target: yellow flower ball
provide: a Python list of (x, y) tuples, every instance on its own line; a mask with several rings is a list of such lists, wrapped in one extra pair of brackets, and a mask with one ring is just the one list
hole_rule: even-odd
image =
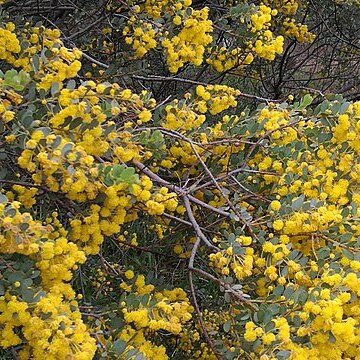
[(277, 211), (281, 208), (281, 204), (280, 201), (276, 200), (275, 200), (271, 202), (270, 206), (272, 210)]
[(127, 270), (124, 274), (127, 279), (129, 280), (133, 278), (134, 276), (134, 272), (131, 270)]

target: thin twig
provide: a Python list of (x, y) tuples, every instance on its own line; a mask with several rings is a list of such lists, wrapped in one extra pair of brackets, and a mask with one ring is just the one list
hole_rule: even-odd
[(233, 138), (226, 138), (209, 142), (205, 143), (198, 142), (193, 140), (191, 140), (182, 134), (175, 130), (167, 129), (166, 129), (162, 127), (140, 127), (142, 128), (138, 128), (134, 129), (134, 132), (137, 132), (149, 130), (157, 130), (164, 134), (171, 136), (189, 143), (191, 142), (195, 145), (200, 146), (204, 148), (208, 146), (219, 145), (230, 143), (234, 143), (235, 146), (242, 144), (246, 144), (253, 145), (256, 143), (246, 140), (244, 140), (232, 137)]
[[(176, 257), (168, 254), (170, 253), (167, 253), (169, 252), (163, 253), (153, 250), (153, 248), (148, 247), (144, 247), (137, 245), (131, 244), (131, 243), (119, 240), (114, 240), (124, 245), (137, 250), (147, 252), (152, 253), (156, 255), (171, 257)], [(176, 258), (178, 258), (177, 255)], [(171, 246), (170, 244), (169, 246)]]
[[(191, 222), (188, 221), (180, 218), (178, 217), (165, 212), (162, 215), (168, 218), (176, 221), (188, 226), (192, 226)], [(200, 227), (200, 229), (204, 232), (208, 232), (210, 233), (214, 232), (203, 227)]]
[(198, 236), (196, 240), (192, 249), (188, 267), (190, 271), (189, 271), (188, 275), (190, 290), (192, 297), (194, 306), (202, 333), (208, 345), (218, 360), (222, 360), (223, 358), (217, 351), (208, 333), (198, 304), (194, 285), (192, 276), (192, 272), (191, 270), (194, 266), (194, 261), (198, 247), (199, 247), (201, 240)]
[[(277, 173), (266, 171), (254, 170), (250, 169), (246, 169), (239, 168), (231, 171), (227, 173), (220, 175), (216, 178), (216, 182), (232, 176), (240, 172), (245, 172), (252, 173), (269, 175), (276, 176), (280, 176), (282, 175)], [(212, 184), (212, 180), (202, 184), (196, 187), (191, 188), (191, 192), (194, 192), (202, 189), (207, 187)]]
[(212, 281), (216, 282), (221, 286), (228, 291), (237, 299), (241, 302), (246, 304), (256, 311), (258, 309), (257, 308), (250, 300), (245, 298), (242, 294), (235, 290), (228, 284), (223, 281), (223, 280), (219, 279), (205, 271), (197, 268), (191, 267), (193, 268), (189, 268), (190, 271), (193, 271)]
[(240, 187), (247, 192), (255, 197), (256, 197), (266, 202), (270, 202), (272, 201), (262, 196), (261, 195), (254, 192), (247, 188), (239, 182), (236, 178), (237, 177), (231, 176), (231, 179)]
[(106, 64), (94, 58), (83, 51), (82, 52), (82, 56), (88, 60), (98, 65), (99, 66), (100, 66), (107, 69), (109, 68), (109, 65)]
[(187, 195), (183, 195), (183, 200), (186, 211), (189, 219), (196, 233), (197, 237), (201, 239), (207, 246), (214, 250), (219, 251), (219, 249), (208, 240), (202, 231), (193, 214), (188, 196)]
[[(151, 81), (159, 82), (166, 81), (176, 81), (195, 85), (199, 85), (208, 86), (213, 85), (211, 84), (202, 82), (184, 78), (173, 77), (155, 76), (148, 76), (132, 75), (131, 77), (138, 80)], [(237, 97), (241, 97), (260, 101), (272, 102), (276, 102), (276, 100), (273, 100), (249, 94), (242, 93)]]
[(77, 37), (81, 36), (87, 32), (92, 28), (103, 20), (102, 16), (98, 16), (100, 17), (95, 21), (93, 22), (83, 29), (79, 30), (78, 32), (74, 33), (69, 36), (64, 38), (67, 41), (69, 41)]
[(47, 187), (40, 185), (38, 185), (21, 181), (15, 180), (10, 180), (0, 179), (0, 183), (12, 184), (13, 185), (20, 185), (26, 187), (32, 187), (42, 189), (50, 192), (50, 188), (49, 190)]
[(11, 350), (10, 350), (14, 359), (15, 360), (19, 360), (20, 358), (18, 354), (14, 348), (12, 346)]
[(231, 218), (231, 214), (228, 212), (212, 206), (198, 199), (193, 196), (188, 194), (186, 190), (168, 182), (153, 172), (143, 164), (137, 161), (133, 161), (134, 165), (141, 171), (148, 176), (154, 181), (158, 183), (163, 185), (173, 191), (182, 196), (186, 194), (190, 201), (195, 203), (209, 210), (219, 214), (223, 216)]
[(240, 220), (246, 223), (246, 221), (242, 219), (240, 214), (233, 204), (232, 203), (225, 194), (221, 188), (213, 175), (204, 162), (199, 154), (196, 150), (193, 143), (190, 140), (190, 145), (194, 154), (210, 178), (212, 182), (218, 190), (225, 201), (228, 205), (230, 207)]

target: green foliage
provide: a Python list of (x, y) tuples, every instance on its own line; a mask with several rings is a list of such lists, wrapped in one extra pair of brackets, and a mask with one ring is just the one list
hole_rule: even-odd
[(139, 176), (135, 173), (135, 169), (132, 167), (128, 167), (125, 165), (121, 165), (117, 164), (112, 166), (110, 165), (105, 166), (101, 163), (98, 167), (100, 177), (103, 177), (103, 182), (104, 180), (105, 185), (110, 186), (116, 184), (126, 183), (130, 185), (133, 184), (139, 183)]
[(3, 86), (12, 88), (17, 91), (23, 91), (26, 86), (30, 81), (30, 75), (24, 71), (23, 70), (19, 71), (19, 72), (14, 69), (12, 69), (5, 72), (5, 74), (1, 73), (0, 74), (0, 78), (4, 79), (3, 80)]

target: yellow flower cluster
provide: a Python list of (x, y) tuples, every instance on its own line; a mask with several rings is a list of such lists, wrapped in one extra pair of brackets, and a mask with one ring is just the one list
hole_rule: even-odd
[[(193, 1), (189, 0), (176, 1), (170, 0), (160, 1), (148, 0), (140, 6), (137, 5), (133, 8), (135, 13), (143, 12), (155, 20), (165, 16), (172, 16), (172, 22), (175, 26), (179, 26), (179, 33), (170, 40), (162, 38), (169, 35), (169, 31), (164, 29), (158, 22), (156, 28), (151, 21), (147, 23), (140, 19), (136, 16), (132, 16), (128, 21), (128, 25), (123, 29), (123, 33), (126, 37), (125, 42), (132, 45), (133, 50), (138, 58), (142, 57), (150, 50), (156, 47), (159, 39), (167, 54), (167, 63), (171, 72), (175, 72), (187, 62), (197, 65), (201, 64), (204, 51), (204, 47), (213, 39), (206, 33), (211, 31), (211, 23), (207, 18), (207, 10), (203, 8), (200, 12), (189, 7)], [(186, 10), (190, 10), (191, 15), (189, 16)]]
[[(215, 269), (219, 273), (226, 276), (230, 274), (230, 270), (232, 270), (238, 280), (241, 280), (252, 275), (253, 274), (254, 258), (254, 252), (252, 248), (247, 246), (251, 245), (252, 241), (251, 237), (245, 236), (241, 236), (237, 238), (236, 237), (234, 246), (229, 247), (222, 251), (210, 254), (209, 257), (209, 265)], [(234, 249), (234, 247), (238, 248), (240, 243), (244, 248), (244, 255), (237, 255)]]
[[(200, 360), (216, 360), (216, 357), (201, 336), (201, 329), (198, 323), (189, 323), (179, 336), (180, 339), (179, 344), (179, 348), (183, 350), (184, 354), (188, 358)], [(214, 311), (205, 308), (202, 314), (203, 320), (207, 330), (211, 333), (221, 333), (223, 324), (230, 320), (230, 317), (225, 307), (217, 306), (216, 310)], [(240, 344), (235, 338), (227, 339), (224, 335), (221, 340), (229, 351), (233, 352), (235, 347), (238, 347)]]
[(161, 1), (155, 0), (146, 0), (142, 5), (142, 9), (149, 15), (155, 19), (158, 19), (169, 13), (172, 15), (177, 12), (179, 12), (187, 8), (192, 5), (192, 0), (159, 0)]
[(133, 294), (149, 294), (147, 302), (135, 307), (127, 305), (126, 300), (121, 303), (124, 319), (127, 324), (118, 334), (118, 338), (127, 342), (126, 351), (136, 348), (147, 357), (159, 359), (168, 359), (163, 345), (157, 346), (151, 342), (151, 335), (159, 331), (164, 331), (168, 333), (177, 335), (181, 333), (184, 325), (190, 320), (193, 309), (184, 291), (180, 288), (176, 288), (172, 290), (164, 290), (161, 292), (154, 292), (154, 285), (146, 285), (143, 275), (134, 276), (126, 276), (131, 279), (128, 284), (124, 283), (120, 285), (126, 292)]
[(299, 2), (295, 0), (271, 0), (262, 2), (257, 6), (245, 6), (241, 15), (234, 10), (234, 17), (240, 22), (239, 29), (234, 31), (230, 28), (227, 29), (225, 37), (231, 35), (237, 39), (235, 44), (231, 41), (231, 46), (215, 47), (208, 49), (210, 55), (207, 62), (214, 67), (216, 71), (221, 72), (232, 70), (235, 73), (241, 72), (245, 66), (253, 62), (253, 58), (257, 56), (263, 59), (271, 61), (275, 59), (275, 56), (283, 52), (284, 37), (280, 35), (278, 30), (281, 29), (283, 35), (287, 37), (295, 37), (298, 41), (305, 42), (311, 42), (314, 38), (305, 25), (296, 23), (294, 18), (285, 17), (284, 21), (284, 15), (295, 15), (298, 9)]
[(10, 111), (11, 108), (10, 103), (2, 100), (0, 102), (0, 112), (1, 120), (5, 123), (7, 123), (13, 120), (15, 115), (14, 111)]
[(190, 15), (184, 19), (181, 25), (181, 29), (178, 34), (173, 36), (174, 37), (164, 39), (161, 43), (167, 54), (167, 62), (170, 72), (176, 73), (184, 64), (189, 63), (198, 66), (202, 64), (205, 51), (205, 47), (211, 43), (213, 37), (208, 33), (212, 33), (212, 22), (208, 18), (208, 8), (203, 8), (200, 10), (192, 10)]
[[(272, 344), (273, 342), (278, 341), (283, 344), (290, 342), (290, 327), (286, 319), (287, 318), (277, 318), (273, 320), (275, 325), (274, 330), (270, 332), (266, 332), (262, 327), (258, 327), (251, 321), (247, 322), (245, 326), (245, 330), (244, 337), (246, 341), (251, 342), (255, 341), (258, 338), (263, 345), (268, 346)], [(274, 332), (277, 331), (277, 334)]]
[[(81, 51), (75, 48), (71, 50), (58, 46), (62, 43), (59, 39), (61, 34), (59, 30), (46, 29), (43, 27), (36, 27), (32, 28), (26, 27), (20, 32), (16, 29), (14, 23), (8, 22), (5, 29), (0, 27), (0, 36), (1, 40), (0, 47), (0, 59), (4, 60), (15, 67), (19, 67), (28, 72), (35, 68), (35, 76), (39, 81), (37, 85), (37, 89), (49, 90), (54, 83), (58, 83), (60, 89), (64, 80), (72, 78), (76, 76), (81, 67), (80, 59), (81, 57)], [(43, 47), (47, 48), (51, 54), (42, 58), (36, 55)], [(30, 46), (21, 49), (19, 44), (25, 41), (28, 42)]]
[(283, 46), (284, 38), (281, 36), (275, 36), (270, 29), (273, 22), (272, 18), (276, 16), (278, 13), (277, 9), (272, 9), (264, 4), (261, 4), (256, 11), (256, 12), (250, 15), (250, 23), (248, 27), (251, 32), (257, 33), (256, 38), (248, 41), (248, 51), (252, 52), (255, 56), (255, 54), (261, 58), (271, 61), (275, 59), (276, 54), (281, 54), (283, 50)]
[[(81, 68), (81, 62), (77, 60), (81, 58), (81, 52), (75, 50), (72, 52), (69, 51), (64, 54), (58, 53), (54, 49), (53, 53), (56, 58), (51, 61), (44, 64), (47, 74), (46, 74), (44, 70), (44, 75), (41, 79), (37, 86), (38, 90), (49, 90), (54, 83), (58, 83), (60, 88), (64, 80), (74, 78)], [(55, 71), (55, 74), (52, 72)]]
[(204, 113), (208, 111), (211, 115), (216, 115), (225, 110), (231, 107), (236, 107), (237, 105), (236, 97), (240, 95), (240, 90), (232, 88), (228, 86), (224, 85), (208, 85), (205, 87), (200, 85), (196, 87), (196, 92), (197, 98), (194, 104), (196, 106), (196, 110), (201, 113)]
[[(302, 337), (309, 336), (314, 346), (310, 348), (290, 342), (283, 347), (292, 351), (292, 358), (307, 359), (315, 356), (320, 357), (336, 357), (353, 356), (357, 351), (357, 343), (359, 335), (357, 328), (358, 322), (358, 315), (352, 312), (353, 316), (348, 316), (348, 310), (351, 309), (355, 310), (359, 305), (349, 303), (351, 296), (351, 292), (340, 292), (336, 297), (331, 298), (330, 293), (330, 289), (324, 289), (319, 292), (317, 301), (309, 301), (304, 304), (303, 311), (299, 313), (300, 319), (305, 322), (308, 319), (313, 320), (298, 328), (297, 334)], [(352, 273), (345, 277), (344, 281), (345, 285), (351, 283), (356, 274)], [(339, 286), (342, 281), (337, 281), (335, 285)], [(330, 343), (329, 337), (333, 337)]]
[(263, 3), (274, 8), (278, 10), (278, 12), (287, 15), (291, 15), (296, 13), (298, 9), (299, 5), (299, 1), (297, 0), (264, 0)]
[(42, 280), (45, 287), (53, 287), (62, 282), (71, 280), (72, 276), (72, 270), (76, 270), (79, 263), (84, 263), (86, 259), (84, 253), (78, 249), (78, 248), (73, 242), (68, 242), (66, 238), (60, 237), (52, 242), (47, 242), (40, 245), (39, 255), (41, 259), (37, 262), (37, 266), (42, 272)]
[[(47, 226), (33, 219), (29, 213), (19, 213), (20, 202), (7, 203), (3, 202), (0, 205), (0, 225), (2, 232), (0, 239), (1, 248), (3, 253), (28, 255), (36, 261), (36, 267), (40, 271), (42, 282), (42, 291), (38, 299), (30, 306), (27, 302), (18, 300), (17, 297), (7, 292), (0, 299), (0, 326), (5, 327), (0, 334), (0, 345), (5, 348), (23, 343), (23, 341), (19, 336), (20, 332), (28, 343), (19, 355), (23, 359), (29, 358), (42, 359), (45, 355), (51, 359), (65, 358), (71, 356), (75, 359), (83, 360), (91, 358), (95, 351), (96, 347), (81, 319), (81, 315), (77, 309), (77, 303), (73, 301), (74, 293), (70, 285), (66, 283), (72, 278), (71, 270), (75, 269), (79, 263), (83, 263), (85, 259), (84, 253), (78, 249), (76, 245), (67, 241), (65, 237), (67, 233), (61, 226), (54, 213)], [(15, 281), (15, 287), (27, 286)], [(21, 194), (23, 189), (14, 187), (18, 190)]]
[(0, 28), (0, 59), (5, 61), (11, 64), (16, 61), (14, 54), (19, 54), (21, 50), (19, 41), (17, 37), (13, 32), (15, 29), (15, 25), (12, 23), (8, 23), (6, 28)]
[(254, 32), (266, 29), (270, 26), (271, 18), (272, 20), (272, 15), (276, 15), (277, 14), (277, 10), (273, 10), (269, 7), (263, 4), (259, 6), (258, 11), (250, 16), (251, 24), (251, 31)]
[[(193, 152), (190, 144), (186, 142), (178, 142), (171, 146), (169, 150), (171, 157), (171, 161), (176, 162), (180, 161), (183, 165), (193, 165), (197, 160), (196, 156)], [(195, 146), (195, 150), (199, 152), (200, 149), (196, 144)]]
[(178, 101), (174, 101), (173, 103), (166, 106), (165, 109), (165, 115), (162, 122), (162, 126), (168, 129), (182, 131), (186, 131), (197, 128), (203, 124), (206, 119), (205, 115), (199, 115), (197, 112), (193, 111), (189, 105), (185, 103), (180, 105)]
[(44, 226), (33, 219), (30, 213), (20, 213), (19, 209), (21, 205), (18, 201), (14, 201), (8, 204), (4, 203), (0, 204), (0, 219), (1, 229), (5, 230), (0, 236), (0, 241), (2, 252), (11, 254), (16, 252), (21, 254), (28, 255), (38, 252), (39, 248), (39, 240), (49, 231), (48, 227)]
[(295, 212), (285, 221), (281, 225), (280, 221), (273, 223), (277, 231), (283, 230), (284, 233), (288, 235), (290, 234), (294, 234), (319, 231), (327, 229), (334, 224), (341, 223), (342, 220), (341, 211), (333, 205), (323, 206), (310, 213), (304, 212)]
[[(165, 107), (166, 114), (162, 123), (163, 127), (181, 132), (184, 132), (198, 128), (205, 120), (205, 114), (198, 115), (199, 112), (208, 112), (212, 115), (216, 115), (221, 112), (231, 107), (235, 107), (237, 103), (236, 99), (241, 91), (226, 86), (210, 85), (204, 86), (200, 85), (196, 87), (194, 99), (189, 93), (185, 95), (186, 100), (181, 102), (175, 101)], [(161, 165), (165, 168), (174, 168), (179, 160), (183, 165), (192, 165), (197, 159), (192, 147), (188, 142), (180, 141), (174, 144), (169, 148), (170, 152), (165, 159), (161, 161)], [(213, 147), (212, 151), (220, 157), (219, 162), (225, 165), (228, 161), (230, 155), (243, 150), (242, 144), (230, 147), (221, 145)], [(235, 116), (230, 117), (226, 114), (222, 120), (209, 129), (212, 139), (221, 138), (224, 132), (220, 129), (224, 126), (230, 126), (236, 122), (238, 118)], [(208, 143), (207, 135), (204, 132), (199, 134), (199, 141), (203, 143)], [(198, 145), (194, 145), (195, 150), (201, 155), (203, 151)]]
[[(225, 254), (221, 252), (217, 252), (209, 255), (209, 265), (216, 269), (217, 271), (223, 275), (227, 275), (231, 272), (230, 271), (228, 266), (230, 262), (230, 258), (226, 256), (226, 252)], [(232, 250), (230, 247), (228, 252), (232, 255)]]
[(156, 33), (151, 23), (147, 23), (142, 20), (138, 20), (134, 15), (128, 21), (128, 26), (124, 27), (123, 32), (124, 37), (125, 35), (125, 42), (131, 45), (134, 51), (137, 58), (142, 58), (147, 52), (156, 47), (157, 43), (155, 37)]
[(262, 36), (263, 39), (256, 40), (254, 45), (250, 45), (249, 48), (253, 51), (261, 58), (271, 61), (275, 59), (276, 54), (281, 54), (283, 51), (283, 46), (284, 40), (283, 36), (276, 36), (274, 39), (272, 32), (269, 30), (265, 30)]
[(22, 96), (16, 92), (11, 89), (4, 89), (3, 86), (3, 80), (0, 80), (0, 117), (2, 122), (7, 123), (13, 120), (15, 116), (15, 112), (13, 110), (14, 106), (19, 105), (22, 101)]
[(153, 200), (148, 200), (146, 203), (146, 209), (150, 215), (159, 215), (163, 214), (165, 210), (172, 212), (174, 212), (178, 206), (177, 196), (176, 193), (171, 192), (165, 187), (160, 188), (158, 193), (153, 196)]
[(315, 35), (309, 32), (308, 29), (307, 25), (306, 25), (299, 23), (295, 24), (295, 19), (286, 18), (283, 22), (282, 32), (284, 36), (288, 37), (292, 37), (296, 39), (296, 40), (301, 43), (310, 42), (314, 41)]
[[(333, 132), (333, 137), (332, 142), (339, 145), (343, 144), (344, 142), (348, 142), (351, 148), (355, 150), (357, 154), (360, 154), (360, 147), (358, 137), (360, 133), (360, 128), (359, 121), (352, 124), (350, 117), (350, 114), (341, 114), (338, 118), (335, 126), (332, 128)], [(354, 117), (358, 117), (360, 113), (359, 105), (355, 105), (354, 107), (349, 109), (349, 113), (353, 113)]]
[(84, 251), (89, 254), (93, 254), (97, 252), (105, 236), (110, 236), (120, 232), (120, 227), (126, 222), (130, 222), (137, 218), (138, 211), (133, 208), (132, 195), (141, 209), (152, 215), (160, 215), (167, 211), (171, 212), (175, 211), (178, 206), (177, 198), (176, 194), (168, 191), (168, 188), (162, 187), (155, 193), (151, 193), (153, 185), (152, 181), (146, 176), (140, 176), (139, 183), (130, 185), (126, 183), (114, 184), (105, 188), (100, 182), (98, 191), (106, 196), (101, 207), (93, 204), (90, 208), (89, 215), (82, 218), (72, 220), (70, 223), (72, 229), (71, 238), (75, 241), (81, 241), (84, 245)]
[[(28, 188), (20, 185), (13, 185), (12, 189), (17, 193), (17, 201), (18, 201), (26, 208), (30, 208), (36, 203), (36, 199), (34, 198), (37, 194), (38, 193), (38, 189), (33, 187)], [(6, 194), (9, 199), (12, 199), (9, 197), (9, 193)]]
[[(264, 134), (267, 132), (271, 132), (271, 137), (277, 144), (281, 144), (285, 145), (291, 142), (297, 138), (297, 132), (293, 128), (285, 126), (289, 124), (289, 112), (285, 109), (273, 109), (265, 108), (260, 111), (258, 119), (263, 125), (263, 129), (261, 133)], [(267, 167), (263, 169), (264, 171)]]
[(217, 72), (222, 72), (230, 70), (234, 70), (237, 72), (241, 70), (253, 62), (254, 57), (253, 57), (252, 53), (246, 53), (240, 47), (235, 48), (230, 51), (224, 47), (212, 47), (210, 55), (205, 61), (212, 66)]
[(86, 327), (82, 322), (80, 312), (71, 310), (76, 305), (75, 301), (64, 301), (59, 288), (57, 291), (49, 292), (34, 304), (30, 306), (25, 302), (19, 301), (16, 297), (6, 293), (0, 300), (0, 324), (4, 327), (0, 335), (0, 343), (2, 347), (6, 348), (20, 344), (24, 341), (18, 335), (20, 330), (23, 336), (27, 340), (27, 345), (20, 351), (19, 355), (20, 359), (42, 359), (46, 357), (53, 360), (57, 359), (70, 357), (75, 360), (87, 360), (92, 358), (96, 349), (95, 343), (88, 333)]

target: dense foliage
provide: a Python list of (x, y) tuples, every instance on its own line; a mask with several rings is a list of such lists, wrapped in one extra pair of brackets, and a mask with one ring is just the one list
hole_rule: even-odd
[[(157, 0), (133, 1), (114, 0), (105, 2), (1, 1), (0, 26), (0, 187), (0, 358), (83, 360), (94, 359), (359, 359), (360, 338), (360, 106), (358, 99), (358, 68), (359, 44), (355, 29), (360, 18), (357, 1), (300, 2), (296, 0), (226, 1)], [(326, 15), (333, 8), (346, 25)], [(332, 47), (331, 35), (339, 41)], [(325, 11), (315, 12), (316, 5)]]

